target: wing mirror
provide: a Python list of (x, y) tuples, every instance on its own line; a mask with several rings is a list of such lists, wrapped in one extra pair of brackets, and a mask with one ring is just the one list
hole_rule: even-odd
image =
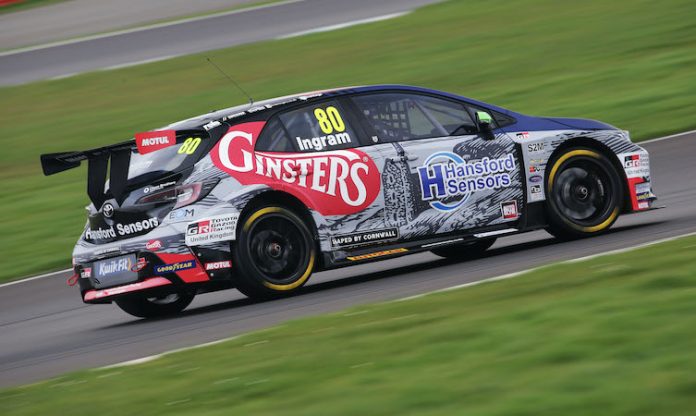
[(478, 127), (480, 131), (484, 138), (491, 140), (495, 138), (492, 132), (494, 120), (490, 114), (484, 111), (475, 111), (476, 122)]

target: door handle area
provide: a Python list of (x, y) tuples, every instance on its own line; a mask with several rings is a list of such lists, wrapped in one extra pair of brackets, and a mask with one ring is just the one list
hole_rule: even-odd
[(386, 159), (392, 162), (401, 162), (414, 161), (418, 159), (418, 155), (405, 155), (401, 156), (393, 157), (389, 157)]

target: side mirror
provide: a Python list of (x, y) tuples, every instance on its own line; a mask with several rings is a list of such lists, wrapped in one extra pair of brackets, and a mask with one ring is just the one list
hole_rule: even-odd
[(492, 116), (488, 113), (484, 111), (476, 111), (475, 116), (477, 125), (480, 131), (485, 138), (491, 140), (495, 137), (492, 132), (494, 122)]

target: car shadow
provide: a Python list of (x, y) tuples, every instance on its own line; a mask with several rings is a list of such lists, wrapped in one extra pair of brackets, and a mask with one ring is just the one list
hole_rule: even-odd
[[(491, 249), (476, 259), (454, 259), (436, 258), (430, 261), (425, 261), (415, 264), (400, 266), (389, 269), (363, 273), (339, 279), (316, 283), (302, 288), (292, 295), (282, 298), (266, 300), (256, 300), (248, 298), (239, 299), (188, 309), (177, 315), (172, 316), (147, 319), (137, 319), (112, 325), (104, 328), (114, 328), (145, 324), (156, 322), (208, 314), (226, 310), (243, 308), (261, 304), (278, 304), (284, 302), (292, 302), (292, 300), (305, 295), (358, 285), (372, 281), (396, 278), (403, 274), (427, 271), (449, 265), (471, 263), (490, 258), (561, 244), (570, 244), (583, 240), (564, 241), (548, 235), (549, 237)], [(638, 229), (642, 229), (663, 224), (668, 221), (661, 220), (630, 225), (620, 226), (613, 228), (604, 235), (592, 238), (600, 238)]]

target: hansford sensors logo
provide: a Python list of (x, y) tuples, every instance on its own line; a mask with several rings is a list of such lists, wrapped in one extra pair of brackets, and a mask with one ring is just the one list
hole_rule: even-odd
[[(460, 156), (451, 152), (438, 152), (430, 156), (418, 170), (423, 200), (428, 201), (433, 208), (442, 211), (451, 211), (457, 209), (466, 202), (474, 192), (498, 189), (508, 187), (513, 183), (510, 174), (515, 170), (516, 165), (513, 154), (508, 154), (501, 158), (493, 159), (486, 157), (479, 160), (466, 161)], [(442, 201), (447, 199), (447, 203)]]

